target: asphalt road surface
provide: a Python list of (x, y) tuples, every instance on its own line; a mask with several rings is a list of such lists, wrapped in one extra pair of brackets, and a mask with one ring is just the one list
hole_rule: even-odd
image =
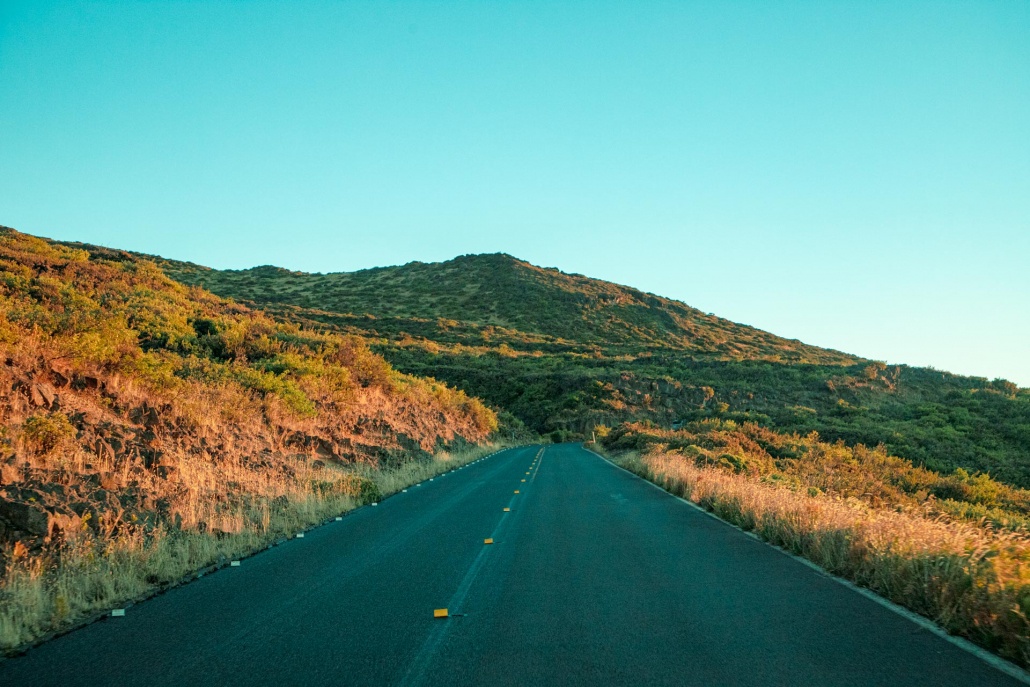
[[(1021, 684), (955, 645), (788, 556), (704, 514), (579, 447), (560, 445), (511, 449), (421, 485), (247, 559), (129, 609), (125, 617), (105, 619), (0, 663), (0, 685), (562, 685), (998, 685)], [(448, 608), (448, 618), (434, 619), (434, 609)]]

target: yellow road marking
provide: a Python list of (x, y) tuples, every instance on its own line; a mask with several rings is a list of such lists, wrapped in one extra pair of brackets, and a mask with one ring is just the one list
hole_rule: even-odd
[(511, 509), (509, 507), (505, 507), (503, 510), (503, 512), (510, 512)]
[(448, 617), (448, 609), (445, 608), (441, 609), (434, 609), (434, 618), (444, 618)]
[(483, 541), (485, 545), (489, 545), (494, 543), (494, 540), (491, 538), (487, 538)]
[(519, 494), (520, 492), (519, 490), (515, 490), (514, 492), (515, 494)]

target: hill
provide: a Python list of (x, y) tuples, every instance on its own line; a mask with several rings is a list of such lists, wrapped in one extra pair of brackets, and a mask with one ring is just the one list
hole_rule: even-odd
[[(527, 342), (599, 347), (603, 350), (644, 351), (660, 348), (681, 351), (698, 358), (735, 360), (746, 359), (832, 364), (856, 362), (858, 358), (788, 340), (705, 313), (675, 301), (616, 284), (535, 266), (505, 254), (467, 255), (442, 263), (411, 263), (403, 266), (371, 269), (351, 273), (305, 274), (267, 266), (241, 271), (217, 271), (183, 263), (163, 262), (165, 268), (172, 277), (244, 300), (291, 305), (337, 313), (367, 315), (411, 330), (429, 318), (439, 329), (447, 329), (451, 322), (475, 326), (481, 339), (510, 338), (509, 344), (523, 348)], [(449, 339), (468, 341), (470, 332)]]
[(0, 648), (10, 648), (119, 600), (131, 598), (201, 567), (268, 543), (393, 488), (386, 474), (433, 469), (433, 454), (486, 442), (497, 426), (496, 415), (477, 400), (447, 385), (398, 372), (356, 336), (312, 331), (171, 280), (152, 261), (117, 250), (62, 245), (0, 227), (0, 495)]
[(419, 263), (347, 273), (309, 274), (268, 267), (239, 271), (220, 271), (181, 262), (158, 261), (172, 278), (259, 306), (280, 319), (362, 336), (400, 371), (438, 378), (509, 412), (530, 427), (559, 439), (587, 436), (596, 428), (644, 420), (666, 427), (706, 418), (756, 422), (779, 431), (806, 434), (816, 430), (824, 440), (878, 446), (937, 472), (985, 472), (1018, 486), (1030, 486), (1030, 392), (1006, 381), (954, 375), (933, 369), (885, 364), (783, 338), (700, 312), (682, 303), (606, 282), (534, 266), (506, 255), (472, 255), (441, 263)]

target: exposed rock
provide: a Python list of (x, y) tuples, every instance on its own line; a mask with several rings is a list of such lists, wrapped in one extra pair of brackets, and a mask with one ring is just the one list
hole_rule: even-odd
[(139, 453), (145, 468), (150, 469), (156, 466), (164, 455), (162, 451), (151, 448), (142, 448)]
[(23, 480), (22, 471), (21, 467), (14, 464), (4, 464), (0, 466), (0, 484), (14, 484)]
[(150, 428), (160, 425), (160, 416), (156, 408), (152, 407), (146, 407), (142, 420), (143, 424), (147, 427)]
[(133, 421), (141, 424), (149, 430), (160, 424), (160, 415), (156, 408), (146, 403), (131, 412), (130, 417)]
[(46, 401), (40, 390), (38, 385), (33, 385), (29, 387), (29, 399), (33, 406), (40, 407), (47, 405)]
[(159, 465), (156, 470), (157, 474), (171, 482), (178, 482), (180, 477), (180, 472), (177, 467), (169, 465)]
[(81, 532), (83, 528), (82, 519), (77, 515), (73, 513), (69, 514), (57, 514), (52, 517), (51, 530), (51, 536), (69, 539)]
[(104, 386), (101, 380), (97, 377), (86, 375), (76, 375), (72, 382), (72, 388), (78, 390), (93, 390), (101, 388)]
[(97, 439), (94, 444), (94, 450), (97, 456), (103, 460), (109, 461), (113, 463), (115, 456), (115, 452), (112, 445), (102, 439)]
[(48, 512), (33, 504), (12, 502), (5, 499), (0, 499), (0, 516), (9, 522), (14, 528), (22, 530), (34, 536), (47, 536), (50, 532), (52, 519)]
[(52, 406), (56, 398), (56, 391), (52, 385), (45, 382), (35, 384), (34, 388), (44, 400), (44, 404), (48, 407)]
[(316, 454), (324, 458), (330, 458), (334, 457), (336, 453), (334, 449), (335, 447), (331, 442), (318, 437), (316, 447)]
[(58, 388), (65, 388), (71, 383), (71, 377), (67, 374), (52, 367), (50, 377), (54, 385)]

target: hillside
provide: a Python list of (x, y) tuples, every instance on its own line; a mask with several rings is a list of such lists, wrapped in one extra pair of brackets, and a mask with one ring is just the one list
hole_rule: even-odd
[[(240, 553), (364, 501), (378, 498), (386, 473), (432, 463), (434, 452), (485, 443), (498, 424), (494, 413), (462, 391), (396, 371), (358, 337), (311, 331), (169, 279), (153, 262), (117, 250), (69, 247), (0, 228), (0, 523), (0, 600), (0, 648), (9, 648), (77, 618), (97, 605), (132, 597), (227, 556)], [(36, 594), (49, 602), (18, 604)], [(49, 576), (58, 573), (72, 576), (59, 583)]]
[(981, 471), (1020, 486), (1030, 486), (1030, 392), (1003, 380), (989, 380), (900, 365), (891, 366), (789, 340), (705, 314), (681, 303), (610, 283), (533, 266), (506, 255), (480, 255), (432, 264), (419, 263), (347, 273), (306, 274), (270, 267), (239, 271), (220, 271), (180, 262), (159, 261), (168, 274), (184, 283), (201, 285), (219, 294), (255, 304), (281, 319), (362, 336), (397, 369), (442, 380), (511, 413), (536, 431), (553, 433), (556, 438), (580, 438), (598, 426), (612, 426), (627, 421), (651, 421), (663, 426), (710, 417), (740, 421), (752, 420), (786, 432), (818, 432), (824, 440), (878, 446), (935, 471)]
[[(344, 314), (368, 315), (387, 322), (388, 328), (435, 333), (435, 337), (463, 342), (505, 340), (517, 350), (533, 343), (644, 352), (658, 348), (679, 351), (699, 359), (788, 361), (802, 363), (838, 364), (858, 362), (855, 357), (789, 340), (704, 313), (679, 302), (608, 282), (538, 267), (504, 254), (463, 256), (443, 263), (411, 263), (403, 266), (371, 269), (351, 273), (305, 274), (268, 266), (239, 271), (218, 271), (184, 263), (165, 261), (162, 266), (173, 278), (242, 300), (298, 306)], [(449, 337), (445, 331), (457, 325), (472, 326), (472, 331)], [(424, 329), (426, 319), (431, 320), (436, 332)]]

